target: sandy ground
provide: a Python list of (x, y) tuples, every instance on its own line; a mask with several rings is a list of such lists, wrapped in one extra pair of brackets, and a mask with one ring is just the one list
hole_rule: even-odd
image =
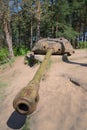
[[(40, 84), (40, 88), (39, 92), (40, 98), (37, 108), (37, 109), (34, 113), (30, 115), (30, 123), (29, 121), (30, 126), (30, 130), (87, 130), (87, 50), (76, 50), (75, 54), (69, 57), (69, 61), (64, 61), (63, 62), (64, 58), (60, 56), (52, 56), (51, 59), (51, 63), (45, 74), (42, 79), (41, 83)], [(27, 84), (32, 78), (37, 70), (39, 66), (40, 65), (36, 65), (32, 68), (31, 68), (23, 63), (24, 57), (18, 57), (15, 62), (13, 66), (0, 73), (0, 81), (8, 84), (8, 85), (5, 89), (3, 94), (4, 96), (3, 100), (0, 100), (0, 130), (11, 130), (11, 129), (7, 127), (6, 122), (8, 119), (10, 115), (14, 110), (12, 104), (13, 100), (15, 96), (21, 89), (22, 88), (27, 85)]]

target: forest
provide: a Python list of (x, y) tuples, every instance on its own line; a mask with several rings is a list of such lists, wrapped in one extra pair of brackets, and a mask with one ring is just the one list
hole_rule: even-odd
[[(87, 48), (87, 44), (86, 40), (84, 43), (85, 38), (85, 34), (87, 31), (87, 0), (0, 0), (0, 64), (6, 62), (10, 59), (14, 58), (14, 56), (23, 55), (28, 51), (31, 50), (34, 45), (34, 43), (40, 39), (40, 38), (53, 37), (51, 38), (63, 37), (67, 38), (71, 42), (75, 49), (76, 48), (81, 48), (85, 46)], [(81, 43), (79, 39), (80, 34), (83, 34), (83, 40)]]

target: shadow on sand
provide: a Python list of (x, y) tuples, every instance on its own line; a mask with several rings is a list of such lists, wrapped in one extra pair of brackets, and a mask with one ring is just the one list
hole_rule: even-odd
[(21, 114), (16, 111), (14, 111), (10, 116), (7, 122), (7, 126), (12, 129), (17, 129), (15, 130), (22, 128), (25, 123), (27, 117), (28, 116), (24, 115)]
[(62, 60), (67, 63), (70, 64), (81, 65), (79, 66), (87, 67), (87, 63), (79, 63), (71, 61), (69, 61), (67, 54), (65, 54), (62, 56)]

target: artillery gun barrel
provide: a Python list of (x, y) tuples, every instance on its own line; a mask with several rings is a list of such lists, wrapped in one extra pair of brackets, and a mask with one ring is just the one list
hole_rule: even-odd
[(53, 53), (53, 49), (48, 49), (47, 53), (42, 63), (36, 73), (32, 80), (28, 83), (28, 85), (21, 90), (15, 98), (13, 102), (13, 106), (15, 109), (17, 111), (22, 114), (24, 114), (28, 115), (32, 113), (36, 110), (37, 104), (39, 100), (39, 95), (38, 90), (39, 92), (40, 81), (44, 72), (46, 68), (51, 55)]

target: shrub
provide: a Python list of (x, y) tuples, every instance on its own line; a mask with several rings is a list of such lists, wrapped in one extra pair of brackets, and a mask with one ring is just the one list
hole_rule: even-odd
[(19, 47), (15, 47), (13, 48), (14, 52), (14, 54), (15, 56), (24, 55), (27, 53), (28, 50), (29, 52), (28, 48), (23, 47), (25, 46), (21, 46)]
[(85, 48), (87, 48), (87, 41), (83, 42), (79, 42), (78, 44), (78, 48), (80, 49)]
[(1, 48), (0, 51), (0, 64), (6, 63), (8, 60), (8, 52), (7, 48), (3, 47), (5, 48)]

